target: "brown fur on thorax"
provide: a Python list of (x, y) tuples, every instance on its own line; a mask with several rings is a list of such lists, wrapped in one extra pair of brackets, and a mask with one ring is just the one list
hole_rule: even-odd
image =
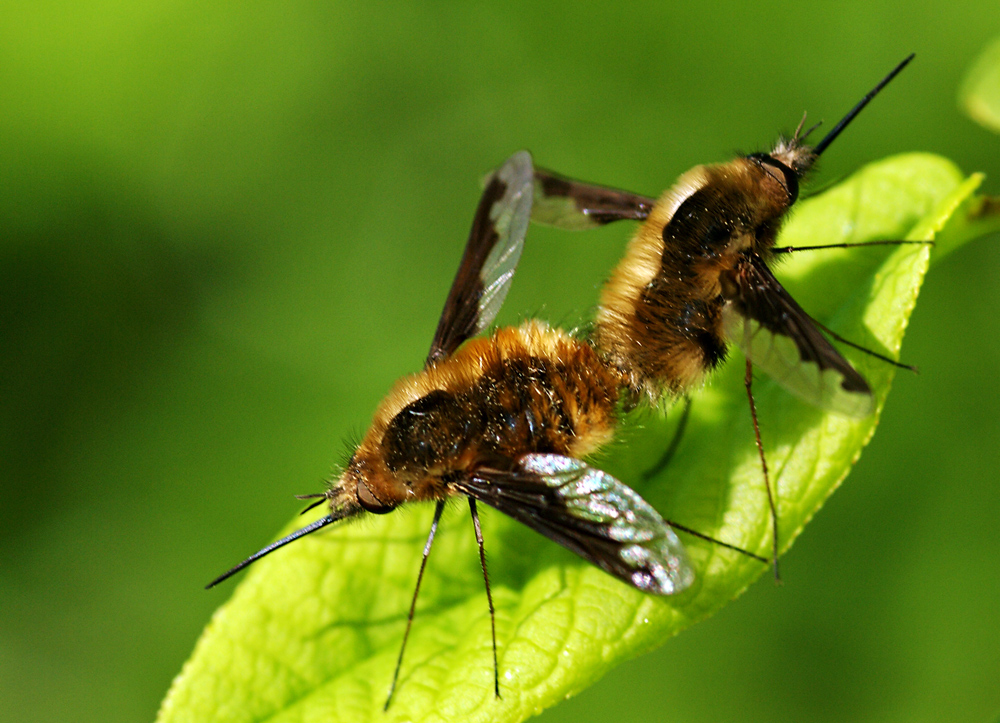
[(627, 247), (626, 253), (602, 290), (593, 337), (596, 348), (625, 376), (630, 393), (656, 401), (665, 393), (674, 396), (693, 388), (726, 357), (726, 345), (721, 329), (727, 274), (734, 274), (748, 254), (768, 255), (790, 201), (787, 189), (774, 170), (750, 158), (740, 158), (725, 164), (696, 167), (683, 175), (660, 199)]
[(377, 410), (371, 426), (330, 495), (369, 493), (377, 503), (389, 509), (407, 501), (445, 498), (451, 494), (450, 481), (477, 466), (516, 459), (527, 453), (554, 453), (581, 459), (609, 441), (614, 431), (620, 379), (603, 362), (590, 344), (538, 321), (529, 321), (518, 327), (498, 329), (490, 338), (469, 340), (456, 354), (398, 382)]

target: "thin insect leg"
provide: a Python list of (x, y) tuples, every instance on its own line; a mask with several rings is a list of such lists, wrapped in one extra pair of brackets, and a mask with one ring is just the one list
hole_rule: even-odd
[(437, 502), (431, 528), (424, 548), (423, 555), (413, 596), (410, 607), (405, 630), (398, 658), (388, 695), (383, 710), (387, 711), (391, 701), (397, 684), (406, 645), (413, 621), (418, 596), (426, 565), (445, 504), (443, 500)]
[(649, 469), (643, 473), (642, 478), (645, 482), (656, 476), (667, 467), (679, 446), (688, 422), (692, 401), (691, 396), (685, 396), (684, 401), (684, 405), (679, 422), (670, 443), (661, 458)]
[(781, 584), (778, 559), (779, 540), (778, 535), (778, 518), (774, 495), (770, 483), (766, 459), (760, 433), (754, 397), (752, 391), (752, 363), (748, 358), (746, 364), (745, 385), (748, 396), (756, 442), (761, 463), (772, 521), (773, 535), (773, 547), (772, 554), (775, 579), (776, 583)]
[(469, 503), (479, 550), (481, 564), (485, 585), (491, 621), (492, 642), (494, 663), (495, 696), (500, 699), (496, 635), (495, 614), (487, 568), (483, 537), (475, 499), (469, 497)]
[(764, 563), (769, 564), (770, 560), (732, 544), (723, 541), (674, 522), (674, 521), (665, 519), (665, 521), (670, 527), (695, 537), (715, 544), (734, 551)]
[[(865, 246), (902, 245), (934, 245), (934, 241), (906, 240), (879, 240), (870, 242), (844, 243), (817, 246), (785, 247), (771, 249), (776, 253), (789, 253), (799, 251), (817, 250), (833, 248), (849, 248)], [(894, 366), (918, 373), (917, 367), (899, 362), (847, 339), (839, 335), (821, 323), (813, 320), (829, 336), (842, 343), (879, 359)]]
[(814, 320), (818, 327), (831, 337), (837, 341), (867, 354), (899, 368), (905, 369), (915, 373), (919, 373), (919, 369), (915, 366), (906, 364), (899, 362), (847, 339), (841, 336), (823, 324)]
[(877, 241), (832, 244), (809, 246), (800, 246), (794, 247), (790, 246), (771, 248), (772, 253), (788, 253), (802, 251), (818, 250), (836, 248), (851, 248), (869, 246), (910, 245), (934, 245), (934, 241), (906, 240), (875, 240)]

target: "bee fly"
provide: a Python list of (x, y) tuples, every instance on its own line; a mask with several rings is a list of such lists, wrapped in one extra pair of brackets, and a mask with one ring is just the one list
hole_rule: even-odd
[(487, 338), (471, 339), (494, 320), (510, 286), (531, 214), (535, 175), (529, 153), (517, 153), (487, 180), (462, 260), (448, 296), (423, 370), (400, 380), (377, 409), (370, 427), (340, 476), (309, 506), (328, 505), (328, 515), (265, 547), (210, 583), (210, 588), (278, 548), (340, 520), (368, 513), (384, 514), (407, 502), (432, 501), (436, 504), (387, 701), (387, 709), (395, 689), (425, 567), (446, 501), (454, 497), (468, 498), (491, 617), (495, 694), (500, 697), (494, 613), (477, 504), (485, 503), (532, 528), (638, 590), (659, 595), (675, 594), (691, 585), (693, 573), (679, 539), (666, 521), (630, 487), (580, 460), (611, 440), (618, 420), (620, 391), (627, 382), (616, 366), (607, 364), (592, 344), (536, 320), (497, 330)]
[[(738, 346), (746, 357), (745, 385), (772, 518), (773, 545), (772, 558), (777, 579), (778, 517), (766, 465), (751, 384), (754, 364), (765, 371), (787, 390), (818, 407), (852, 417), (863, 417), (874, 409), (870, 386), (823, 335), (821, 328), (835, 339), (898, 366), (906, 366), (843, 339), (811, 318), (773, 276), (770, 266), (779, 254), (807, 249), (925, 242), (885, 241), (817, 247), (775, 248), (775, 239), (785, 215), (798, 198), (800, 182), (819, 157), (876, 94), (913, 59), (911, 54), (887, 75), (813, 148), (804, 143), (811, 130), (802, 133), (804, 118), (791, 139), (780, 139), (769, 153), (752, 153), (723, 164), (698, 166), (685, 173), (657, 200), (625, 191), (575, 181), (545, 170), (537, 170), (532, 221), (578, 231), (620, 220), (644, 221), (602, 291), (592, 337), (597, 352), (624, 377), (631, 400), (685, 396), (724, 360), (729, 342)], [(686, 419), (686, 405), (678, 430)]]

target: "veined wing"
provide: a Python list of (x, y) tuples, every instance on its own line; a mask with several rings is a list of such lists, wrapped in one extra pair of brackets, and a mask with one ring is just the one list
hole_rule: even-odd
[(531, 213), (533, 178), (533, 168), (530, 153), (521, 151), (512, 156), (488, 178), (475, 215), (465, 250), (444, 307), (427, 359), (428, 365), (449, 356), (466, 340), (477, 334), (490, 324), (496, 316), (509, 290), (521, 253)]
[(595, 228), (618, 220), (646, 220), (656, 200), (630, 192), (574, 180), (544, 169), (535, 169), (534, 204), (531, 216), (533, 222), (569, 230), (581, 230)]
[(873, 403), (871, 390), (866, 381), (830, 343), (807, 314), (779, 283), (761, 259), (754, 257), (749, 262), (740, 266), (735, 278), (736, 293), (723, 308), (724, 332), (728, 340), (737, 345), (754, 365), (762, 369), (784, 388), (808, 402), (822, 408), (852, 417), (863, 417), (872, 412)]
[(642, 591), (662, 595), (674, 594), (688, 588), (694, 577), (682, 545), (674, 532), (655, 510), (634, 491), (610, 475), (573, 458), (552, 454), (526, 454), (503, 469), (478, 469), (456, 484), (459, 491), (495, 508), (546, 536), (609, 573)]

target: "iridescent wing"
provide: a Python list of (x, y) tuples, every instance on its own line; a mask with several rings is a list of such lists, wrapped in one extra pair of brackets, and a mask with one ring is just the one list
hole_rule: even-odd
[(449, 356), (465, 341), (486, 328), (496, 316), (507, 294), (520, 257), (531, 213), (533, 180), (533, 168), (530, 153), (522, 150), (512, 156), (496, 171), (488, 177), (477, 209), (464, 253), (445, 304), (427, 359), (427, 365)]
[(813, 405), (851, 417), (862, 417), (871, 413), (873, 406), (872, 392), (866, 381), (826, 339), (809, 316), (780, 284), (760, 258), (754, 256), (749, 262), (741, 265), (735, 277), (735, 292), (723, 309), (724, 332), (727, 339), (738, 346), (752, 363), (763, 370), (785, 389)]
[(674, 594), (687, 588), (694, 578), (681, 542), (660, 515), (634, 491), (610, 475), (573, 458), (552, 454), (526, 454), (511, 464), (498, 465), (495, 469), (478, 468), (455, 484), (459, 491), (493, 507), (553, 540), (612, 575), (645, 592), (663, 595)]
[(585, 230), (621, 220), (646, 220), (656, 200), (626, 191), (573, 180), (544, 169), (535, 169), (534, 202), (531, 217), (533, 222), (569, 230)]

